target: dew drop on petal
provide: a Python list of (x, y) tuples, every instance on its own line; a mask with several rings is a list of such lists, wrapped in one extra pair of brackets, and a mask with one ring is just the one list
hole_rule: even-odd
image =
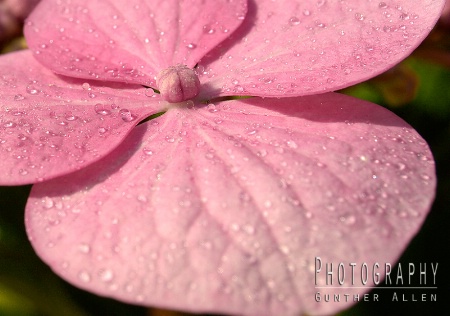
[(90, 274), (87, 271), (83, 270), (79, 272), (78, 276), (81, 281), (86, 282), (84, 283), (90, 282), (91, 278)]
[(121, 109), (119, 112), (119, 113), (121, 117), (124, 122), (129, 122), (134, 121), (137, 117), (137, 116), (133, 114), (127, 109)]
[(298, 146), (293, 140), (289, 140), (288, 142), (287, 140), (287, 144), (290, 148), (294, 149), (298, 148)]
[(215, 33), (215, 29), (210, 25), (204, 25), (203, 28), (203, 32), (206, 34), (211, 34)]
[(3, 126), (7, 128), (14, 128), (16, 125), (17, 124), (11, 121), (9, 121), (3, 124)]
[(364, 15), (363, 15), (359, 13), (355, 13), (355, 19), (361, 21), (363, 21), (365, 19)]
[(25, 98), (22, 94), (18, 94), (14, 96), (14, 100), (16, 101), (20, 101), (25, 99)]
[(295, 26), (300, 24), (300, 20), (296, 17), (294, 16), (289, 19), (289, 23), (291, 26)]
[(90, 253), (90, 246), (87, 244), (83, 243), (78, 246), (79, 251), (86, 254)]
[(145, 91), (145, 95), (148, 97), (152, 97), (154, 94), (155, 96), (155, 94), (154, 90), (150, 88), (146, 88)]
[(107, 129), (103, 127), (99, 127), (98, 130), (99, 135), (102, 135), (106, 133), (107, 131)]
[(352, 215), (343, 215), (345, 216), (341, 216), (339, 219), (341, 222), (347, 225), (351, 225), (355, 224), (356, 220), (356, 217)]
[(104, 282), (109, 282), (114, 278), (114, 274), (111, 269), (107, 269), (100, 271), (100, 279)]
[(237, 85), (233, 88), (233, 92), (238, 93), (243, 93), (245, 90), (241, 85)]
[(49, 197), (45, 197), (42, 201), (42, 204), (45, 209), (49, 209), (53, 207), (54, 205), (54, 204), (53, 200)]
[(98, 103), (99, 104), (96, 104), (94, 108), (96, 113), (102, 115), (107, 115), (111, 114), (111, 112), (107, 107), (106, 105)]
[(77, 116), (75, 116), (71, 113), (67, 113), (65, 117), (66, 120), (71, 121), (75, 121), (77, 118)]
[(153, 151), (152, 150), (148, 148), (144, 148), (143, 150), (144, 154), (148, 155), (149, 156), (153, 155)]
[(29, 87), (28, 85), (26, 89), (27, 93), (28, 93), (32, 95), (36, 95), (39, 94), (40, 91), (36, 88), (34, 86), (30, 85)]

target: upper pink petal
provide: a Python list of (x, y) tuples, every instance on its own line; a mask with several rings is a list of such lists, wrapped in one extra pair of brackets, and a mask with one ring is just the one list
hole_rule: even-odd
[(138, 122), (146, 117), (163, 109), (166, 103), (161, 101), (157, 95), (149, 96), (145, 95), (146, 89), (139, 86), (116, 84), (106, 87), (95, 82), (69, 79), (55, 75), (35, 60), (29, 50), (2, 56), (0, 60), (0, 86), (0, 159), (2, 163), (2, 171), (0, 175), (0, 185), (13, 185), (38, 182), (82, 168), (99, 159), (115, 148)]
[[(82, 171), (34, 186), (26, 210), (27, 232), (38, 254), (61, 276), (76, 285), (93, 292), (137, 304), (162, 306), (191, 311), (254, 315), (331, 314), (354, 302), (318, 304), (315, 300), (315, 257), (319, 256), (325, 262), (394, 263), (425, 218), (433, 198), (436, 182), (433, 159), (425, 141), (405, 122), (379, 106), (338, 94), (276, 100), (261, 99), (235, 100), (199, 109), (172, 109), (160, 117), (137, 127), (122, 145), (107, 157)], [(345, 291), (349, 295), (366, 291), (355, 287)], [(354, 280), (360, 280), (360, 269), (356, 269)], [(326, 278), (321, 278), (316, 285), (323, 286)], [(322, 289), (323, 294), (334, 290)]]
[(204, 75), (202, 81), (208, 84), (202, 93), (205, 98), (224, 95), (283, 96), (304, 95), (337, 90), (373, 77), (390, 68), (411, 53), (427, 35), (439, 17), (445, 0), (398, 1), (390, 0), (349, 1), (311, 0), (294, 1), (290, 0), (260, 0), (249, 2), (248, 14), (242, 26), (218, 49), (214, 51), (199, 64)]
[(55, 72), (74, 77), (137, 83), (155, 87), (155, 78), (159, 71), (181, 62), (192, 68), (204, 55), (222, 41), (241, 24), (246, 12), (246, 0), (237, 0), (233, 1), (221, 0), (208, 1), (198, 0), (181, 1), (175, 0), (140, 0), (118, 1), (109, 0), (97, 1), (81, 0), (69, 1), (44, 0), (29, 17), (25, 29), (25, 34), (29, 46), (34, 52), (38, 60)]

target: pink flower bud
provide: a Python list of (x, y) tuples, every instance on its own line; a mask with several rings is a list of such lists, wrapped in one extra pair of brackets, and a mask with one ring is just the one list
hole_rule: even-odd
[(170, 67), (160, 72), (157, 78), (157, 85), (163, 98), (172, 103), (182, 102), (193, 98), (198, 95), (199, 92), (200, 82), (197, 76), (193, 70), (184, 65), (178, 64), (178, 65)]

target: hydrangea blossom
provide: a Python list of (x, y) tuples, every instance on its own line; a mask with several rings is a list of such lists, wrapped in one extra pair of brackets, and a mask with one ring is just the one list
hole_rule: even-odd
[[(405, 122), (380, 106), (331, 92), (375, 76), (407, 56), (420, 43), (437, 20), (444, 1), (430, 0), (413, 1), (241, 0), (182, 1), (132, 0), (127, 1), (43, 0), (28, 19), (25, 31), (30, 50), (0, 57), (0, 151), (3, 167), (0, 183), (7, 186), (34, 183), (26, 208), (26, 230), (38, 255), (66, 280), (89, 291), (135, 304), (160, 306), (191, 311), (252, 315), (330, 314), (353, 303), (315, 303), (314, 257), (320, 256), (324, 262), (394, 262), (423, 222), (433, 198), (436, 183), (433, 158), (425, 141)], [(363, 293), (365, 289), (353, 288), (347, 294)]]

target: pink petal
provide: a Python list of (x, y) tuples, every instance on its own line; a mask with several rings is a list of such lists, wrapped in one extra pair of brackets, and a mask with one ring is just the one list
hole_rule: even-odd
[(2, 56), (0, 60), (0, 86), (0, 158), (2, 162), (2, 171), (0, 175), (0, 185), (13, 185), (38, 182), (82, 168), (106, 155), (115, 148), (139, 121), (156, 112), (162, 110), (166, 103), (158, 101), (159, 96), (149, 97), (145, 95), (146, 90), (139, 86), (128, 86), (117, 84), (107, 88), (98, 83), (70, 79), (57, 76), (38, 63), (33, 57), (30, 50)]
[(275, 3), (271, 0), (249, 1), (248, 13), (244, 23), (223, 46), (201, 62), (199, 67), (204, 74), (202, 81), (209, 83), (201, 95), (206, 98), (222, 95), (285, 96), (303, 95), (336, 90), (371, 78), (388, 69), (409, 55), (427, 35), (439, 17), (444, 0), (404, 1), (378, 0), (366, 1), (354, 0), (348, 1), (306, 0), (301, 1), (281, 0)]
[(138, 83), (155, 87), (155, 78), (159, 71), (178, 63), (183, 63), (192, 68), (204, 55), (222, 41), (241, 24), (246, 11), (246, 0), (229, 1), (225, 0), (204, 1), (200, 0), (179, 1), (175, 0), (140, 0), (118, 1), (108, 0), (98, 1), (80, 0), (72, 1), (43, 1), (29, 18), (24, 31), (29, 45), (41, 63), (58, 73), (75, 77)]
[[(173, 109), (157, 119), (138, 126), (121, 146), (103, 160), (77, 173), (34, 186), (26, 210), (27, 230), (35, 250), (59, 275), (81, 288), (135, 304), (154, 305), (199, 312), (210, 312), (246, 315), (274, 315), (329, 314), (353, 303), (319, 304), (314, 301), (314, 258), (319, 255), (324, 262), (394, 263), (425, 218), (433, 198), (436, 183), (433, 158), (425, 141), (402, 120), (379, 106), (338, 94), (278, 100), (260, 99), (237, 100), (197, 109)], [(354, 288), (345, 292), (361, 294), (364, 290)], [(361, 278), (355, 270), (355, 280)]]

